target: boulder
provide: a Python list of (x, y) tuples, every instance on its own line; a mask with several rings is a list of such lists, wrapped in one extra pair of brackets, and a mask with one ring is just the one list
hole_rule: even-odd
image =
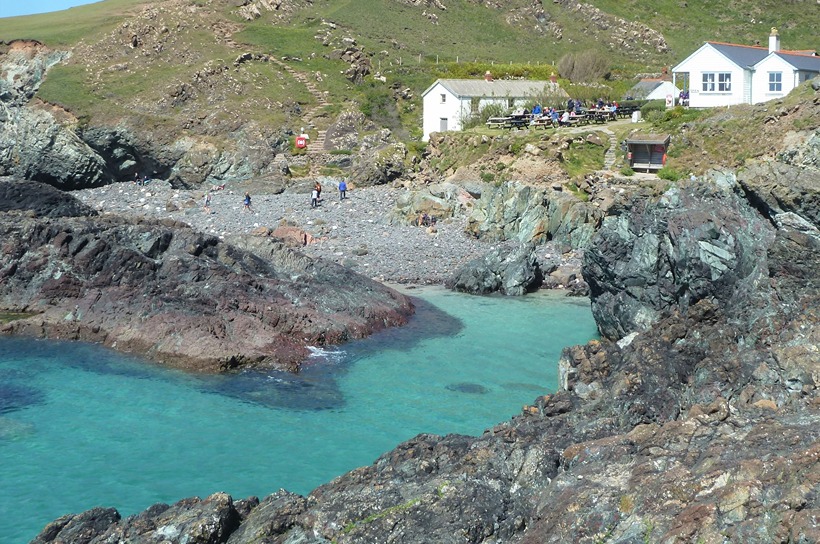
[(481, 193), (481, 198), (473, 205), (468, 217), (467, 232), (478, 238), (490, 240), (517, 240), (523, 243), (541, 244), (551, 240), (559, 241), (570, 248), (582, 248), (587, 247), (603, 214), (601, 210), (587, 202), (580, 200), (570, 193), (554, 191), (518, 183), (505, 183), (495, 187), (489, 187)]
[(449, 289), (480, 295), (499, 292), (505, 295), (522, 295), (538, 289), (543, 281), (543, 276), (538, 264), (534, 246), (529, 244), (519, 244), (511, 249), (499, 247), (489, 252), (481, 258), (471, 261), (454, 273), (452, 277), (447, 280), (446, 285)]
[(428, 185), (404, 192), (398, 197), (394, 208), (390, 214), (390, 221), (395, 224), (419, 224), (419, 218), (425, 216), (439, 220), (452, 217), (464, 209), (464, 201), (473, 199), (468, 194), (456, 185), (449, 183), (442, 183)]

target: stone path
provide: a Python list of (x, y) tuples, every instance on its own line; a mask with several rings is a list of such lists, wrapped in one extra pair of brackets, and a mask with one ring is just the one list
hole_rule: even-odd
[(610, 170), (614, 164), (616, 160), (617, 138), (614, 132), (607, 128), (602, 128), (601, 130), (608, 135), (609, 140), (609, 144), (608, 148), (605, 153), (604, 159), (604, 163), (603, 170)]

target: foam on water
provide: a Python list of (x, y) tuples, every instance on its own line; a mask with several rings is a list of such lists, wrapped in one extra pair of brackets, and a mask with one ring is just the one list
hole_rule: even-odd
[(165, 369), (94, 346), (0, 337), (0, 521), (0, 543), (29, 542), (46, 523), (62, 515), (99, 506), (113, 506), (126, 516), (154, 504), (225, 491), (236, 497), (263, 496), (283, 488), (302, 494), (353, 468), (373, 462), (377, 456), (420, 432), (476, 434), (520, 411), (521, 406), (557, 387), (557, 362), (562, 346), (585, 342), (597, 334), (587, 302), (544, 294), (517, 298), (478, 298), (437, 290), (416, 291), (417, 316), (404, 328), (391, 329), (341, 348), (314, 348), (300, 374), (249, 371), (227, 376), (193, 376)]

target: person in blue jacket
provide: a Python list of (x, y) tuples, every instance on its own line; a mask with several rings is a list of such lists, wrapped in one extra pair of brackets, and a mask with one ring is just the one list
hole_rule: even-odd
[(346, 198), (346, 194), (347, 186), (346, 182), (343, 178), (339, 183), (338, 187), (340, 195), (340, 200), (342, 200)]

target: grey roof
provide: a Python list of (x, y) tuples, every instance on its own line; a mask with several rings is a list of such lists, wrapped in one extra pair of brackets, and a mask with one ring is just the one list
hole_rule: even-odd
[(820, 57), (801, 54), (790, 53), (781, 51), (773, 53), (799, 70), (807, 71), (820, 72)]
[(769, 53), (768, 49), (763, 47), (738, 45), (718, 42), (706, 42), (734, 63), (743, 68), (750, 67), (765, 58)]
[(668, 144), (671, 139), (671, 136), (667, 134), (638, 133), (636, 133), (627, 139), (627, 144)]
[(659, 86), (663, 83), (663, 80), (657, 79), (646, 79), (638, 82), (629, 90), (627, 94), (636, 97), (642, 98), (647, 96)]
[(532, 97), (541, 94), (559, 94), (565, 97), (565, 93), (558, 85), (548, 81), (514, 80), (497, 80), (487, 81), (483, 79), (440, 79), (425, 91), (425, 96), (438, 82), (459, 98), (482, 97), (499, 97), (522, 98)]

